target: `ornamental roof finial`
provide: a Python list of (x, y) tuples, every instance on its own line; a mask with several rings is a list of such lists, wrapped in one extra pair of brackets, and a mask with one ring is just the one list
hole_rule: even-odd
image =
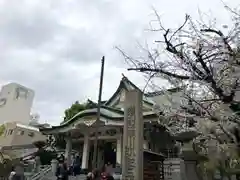
[(122, 77), (123, 75), (122, 80), (128, 80), (128, 79), (122, 72)]

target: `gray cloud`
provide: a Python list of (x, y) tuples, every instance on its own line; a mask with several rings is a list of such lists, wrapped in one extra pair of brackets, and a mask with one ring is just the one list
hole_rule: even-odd
[(45, 11), (47, 10), (40, 7), (42, 6), (37, 6), (30, 8), (27, 7), (27, 4), (21, 4), (13, 3), (12, 4), (10, 0), (9, 3), (5, 2), (5, 5), (0, 6), (0, 22), (1, 26), (0, 33), (1, 41), (4, 41), (6, 45), (11, 46), (16, 46), (19, 48), (26, 47), (31, 48), (35, 48), (47, 42), (52, 40), (57, 32), (61, 31), (61, 27), (56, 20), (51, 11)]
[(182, 1), (178, 6), (177, 10), (171, 6), (177, 1), (171, 0), (163, 3), (156, 0), (147, 1), (143, 0), (121, 1), (102, 0), (82, 1), (74, 0), (70, 1), (58, 0), (49, 1), (45, 0), (25, 0), (19, 1), (9, 0), (0, 2), (0, 83), (13, 82), (17, 82), (35, 90), (36, 94), (33, 111), (40, 113), (42, 121), (47, 121), (55, 124), (60, 122), (60, 117), (63, 113), (64, 109), (71, 105), (73, 101), (78, 100), (83, 101), (89, 98), (96, 100), (97, 98), (100, 66), (100, 60), (103, 54), (106, 56), (106, 68), (104, 79), (104, 90), (103, 95), (104, 99), (108, 98), (114, 91), (118, 85), (122, 71), (131, 79), (142, 87), (144, 86), (144, 82), (139, 74), (131, 73), (125, 70), (126, 65), (120, 55), (114, 48), (114, 46), (119, 46), (126, 50), (129, 54), (139, 56), (139, 50), (136, 44), (137, 40), (144, 44), (147, 38), (151, 45), (153, 34), (145, 31), (149, 21), (153, 18), (151, 7), (152, 6), (159, 10), (160, 14), (164, 14), (164, 18), (167, 26), (178, 24), (187, 11), (194, 12), (198, 6), (204, 7), (207, 9), (212, 8), (216, 9), (215, 4), (219, 0), (215, 0), (211, 4), (206, 0), (196, 2), (187, 0)]

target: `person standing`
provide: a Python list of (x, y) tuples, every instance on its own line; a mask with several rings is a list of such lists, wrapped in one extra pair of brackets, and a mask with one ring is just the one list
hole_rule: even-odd
[(96, 168), (96, 170), (95, 168), (92, 172), (93, 178), (93, 180), (101, 180), (101, 174), (100, 170)]
[(12, 180), (13, 176), (16, 174), (15, 169), (15, 167), (13, 166), (10, 174), (8, 179), (11, 180)]
[(35, 157), (34, 168), (35, 172), (39, 172), (40, 170), (41, 165), (41, 161), (39, 156), (37, 156)]
[(68, 173), (69, 175), (68, 170), (66, 163), (63, 162), (65, 161), (60, 161), (56, 172), (57, 180), (68, 180)]
[(81, 166), (80, 168), (81, 164), (81, 161), (79, 155), (77, 155), (74, 160), (73, 163), (73, 176), (78, 177), (79, 176), (81, 171)]
[(113, 175), (113, 165), (109, 162), (105, 165), (105, 169), (106, 173), (111, 174), (109, 175)]
[(20, 164), (21, 165), (16, 165), (15, 169), (15, 173), (11, 178), (11, 180), (26, 180), (25, 176), (24, 175), (24, 169), (22, 165)]

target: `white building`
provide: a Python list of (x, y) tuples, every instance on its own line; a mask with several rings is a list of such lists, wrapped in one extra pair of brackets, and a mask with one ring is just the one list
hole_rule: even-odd
[(37, 149), (34, 145), (33, 143), (39, 141), (44, 141), (48, 138), (40, 132), (39, 133), (39, 129), (35, 127), (29, 126), (15, 122), (10, 122), (3, 124), (0, 126), (4, 126), (4, 130), (0, 135), (0, 151), (5, 153), (11, 155), (12, 158), (17, 157), (21, 157), (27, 154), (31, 154), (31, 153), (36, 151)]
[(16, 122), (16, 121), (24, 124), (28, 124), (30, 119), (30, 112), (31, 110), (34, 97), (34, 91), (19, 84), (15, 83), (9, 83), (11, 84), (4, 85), (1, 90), (0, 95), (0, 124), (2, 124), (5, 122)]

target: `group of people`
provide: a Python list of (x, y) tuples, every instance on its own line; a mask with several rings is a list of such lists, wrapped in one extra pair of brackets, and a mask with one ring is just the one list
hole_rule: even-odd
[[(81, 159), (78, 154), (72, 158), (72, 164), (68, 166), (65, 158), (63, 154), (58, 157), (58, 160), (59, 164), (56, 170), (56, 174), (57, 180), (68, 180), (69, 178), (69, 176), (74, 176), (76, 177), (80, 175), (81, 173)], [(110, 163), (106, 163), (101, 169), (95, 169), (87, 174), (86, 180), (114, 180), (113, 173), (113, 169), (111, 164)], [(9, 180), (25, 180), (23, 167), (21, 166), (16, 166), (14, 167), (13, 167), (9, 177)]]
[[(72, 163), (69, 167), (66, 162), (64, 155), (61, 155), (58, 159), (59, 164), (56, 172), (57, 180), (68, 180), (69, 175), (70, 176), (74, 176), (77, 177), (81, 172), (81, 160), (78, 154), (72, 158)], [(110, 163), (109, 163), (105, 165), (104, 166), (102, 169), (95, 169), (87, 175), (86, 180), (114, 180), (113, 176), (112, 167)]]
[(114, 180), (113, 174), (111, 166), (111, 164), (107, 163), (109, 164), (105, 164), (101, 170), (97, 169), (94, 169), (92, 172), (88, 173), (87, 178), (87, 180)]
[(72, 159), (72, 164), (69, 166), (68, 167), (66, 161), (65, 163), (65, 158), (63, 154), (58, 158), (59, 165), (58, 165), (56, 173), (57, 179), (62, 180), (68, 180), (68, 177), (69, 175), (76, 176), (80, 175), (81, 169), (81, 160), (79, 156), (79, 155), (74, 156)]

